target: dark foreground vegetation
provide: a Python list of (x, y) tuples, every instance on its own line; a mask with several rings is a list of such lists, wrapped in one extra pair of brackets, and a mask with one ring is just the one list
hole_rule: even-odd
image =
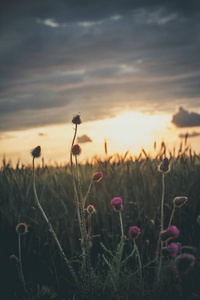
[[(188, 148), (179, 151), (177, 155), (172, 154), (163, 144), (155, 157), (149, 157), (143, 149), (139, 157), (131, 157), (128, 153), (123, 157), (116, 155), (105, 160), (94, 158), (93, 162), (76, 166), (75, 171), (78, 171), (79, 183), (77, 190), (85, 195), (95, 172), (103, 172), (103, 178), (98, 182), (93, 182), (87, 198), (85, 207), (93, 205), (96, 213), (91, 214), (84, 210), (85, 225), (87, 230), (84, 247), (80, 240), (80, 225), (77, 218), (77, 204), (75, 200), (72, 174), (70, 164), (63, 167), (42, 166), (35, 169), (35, 182), (38, 198), (56, 234), (68, 261), (72, 267), (78, 282), (78, 287), (70, 270), (59, 250), (51, 231), (36, 204), (33, 186), (33, 173), (32, 166), (24, 167), (12, 167), (4, 160), (0, 175), (0, 227), (1, 245), (0, 249), (1, 269), (1, 300), (44, 299), (66, 300), (79, 299), (150, 299), (154, 300), (187, 299), (200, 299), (200, 163), (200, 157)], [(161, 216), (161, 199), (164, 192), (164, 221), (163, 229), (167, 229), (173, 208), (173, 198), (180, 196), (188, 197), (188, 201), (183, 206), (174, 208), (174, 213), (171, 225), (177, 227), (181, 233), (175, 239), (168, 241), (160, 246), (166, 247), (172, 242), (179, 245), (179, 250), (175, 257), (162, 254), (159, 243)], [(112, 208), (111, 201), (115, 197), (120, 197), (123, 201), (123, 210), (120, 210), (123, 224), (124, 237), (121, 232), (119, 213)], [(195, 259), (194, 265), (190, 265), (183, 261), (182, 269), (178, 269), (176, 257), (184, 253), (192, 255)], [(169, 159), (170, 172), (164, 173), (158, 171), (158, 166), (165, 157)], [(129, 230), (132, 225), (140, 229), (140, 235), (135, 239), (130, 237)], [(28, 232), (23, 235), (16, 232), (16, 228), (19, 223), (27, 224)], [(162, 262), (160, 273), (158, 269), (161, 256)], [(24, 276), (25, 290), (24, 288), (20, 268)], [(85, 266), (83, 254), (84, 248), (86, 255)], [(162, 178), (164, 178), (165, 188), (163, 192)], [(19, 261), (19, 251), (21, 251), (21, 265)]]

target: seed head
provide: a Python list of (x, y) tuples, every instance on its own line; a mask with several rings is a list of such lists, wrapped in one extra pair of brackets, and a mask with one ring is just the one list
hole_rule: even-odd
[(95, 182), (99, 182), (103, 177), (103, 173), (102, 172), (98, 172), (93, 175), (93, 179), (91, 179)]
[(130, 227), (129, 232), (129, 236), (133, 239), (137, 239), (140, 234), (140, 229), (136, 226), (132, 226), (134, 227)]
[(31, 151), (31, 155), (33, 158), (37, 158), (40, 157), (41, 153), (41, 148), (42, 147), (38, 146), (32, 150)]
[(82, 122), (80, 116), (80, 114), (78, 114), (74, 116), (72, 120), (72, 124), (73, 123), (77, 125), (80, 125)]
[(179, 208), (185, 204), (187, 202), (188, 198), (183, 196), (178, 196), (180, 197), (175, 197), (173, 200), (173, 206)]
[(77, 144), (73, 145), (73, 147), (71, 148), (71, 152), (73, 156), (79, 156), (81, 153), (81, 147)]
[(175, 266), (177, 270), (178, 273), (180, 274), (184, 274), (188, 272), (194, 265), (195, 261), (195, 257), (192, 254), (184, 253), (176, 257), (175, 262)]
[(164, 173), (168, 173), (170, 169), (169, 166), (169, 162), (168, 158), (164, 158), (158, 167), (158, 169), (159, 171)]
[(118, 212), (122, 210), (123, 208), (123, 204), (122, 206), (123, 200), (119, 197), (115, 197), (117, 198), (113, 198), (111, 201), (111, 205), (113, 206), (114, 211)]
[(88, 213), (89, 215), (90, 213), (90, 215), (94, 213), (96, 211), (93, 205), (89, 205), (89, 207), (88, 205), (86, 209)]
[(160, 237), (161, 241), (166, 242), (170, 241), (169, 240), (177, 238), (179, 236), (179, 232), (180, 232), (178, 228), (176, 226), (172, 226), (170, 227), (169, 227), (165, 230), (160, 232)]
[(24, 235), (28, 232), (28, 228), (26, 223), (19, 223), (16, 227), (16, 231), (18, 235)]

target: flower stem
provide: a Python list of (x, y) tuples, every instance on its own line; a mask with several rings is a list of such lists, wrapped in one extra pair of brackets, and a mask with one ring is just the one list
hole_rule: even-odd
[(120, 210), (119, 212), (120, 223), (121, 231), (121, 236), (123, 239), (124, 233), (123, 224), (122, 219), (122, 215)]
[(25, 293), (27, 293), (25, 280), (24, 277), (22, 266), (21, 250), (21, 236), (22, 235), (18, 234), (18, 243), (19, 259), (19, 271), (22, 283)]
[(169, 228), (171, 225), (171, 224), (174, 214), (175, 210), (175, 206), (173, 206), (173, 208), (170, 218), (168, 226)]
[(143, 283), (142, 278), (142, 267), (141, 260), (139, 252), (135, 239), (133, 239), (134, 244), (134, 248), (135, 248), (138, 259), (139, 269), (139, 278), (141, 287), (143, 290), (143, 285), (142, 287)]
[(78, 279), (71, 265), (64, 252), (62, 248), (55, 232), (52, 226), (43, 209), (40, 203), (38, 198), (36, 189), (35, 184), (35, 178), (34, 161), (34, 157), (33, 160), (33, 187), (35, 198), (36, 203), (44, 218), (49, 228), (49, 230), (54, 238), (56, 243), (63, 258), (70, 271), (75, 283), (79, 289), (79, 284)]

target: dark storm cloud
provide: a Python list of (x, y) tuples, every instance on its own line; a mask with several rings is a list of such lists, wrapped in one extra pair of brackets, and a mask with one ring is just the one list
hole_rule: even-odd
[(179, 107), (179, 111), (174, 116), (173, 114), (172, 123), (178, 127), (189, 127), (200, 126), (200, 114), (192, 112), (191, 113), (186, 110), (182, 107)]
[(199, 107), (200, 85), (200, 64), (199, 57), (200, 45), (199, 32), (200, 28), (199, 7), (199, 1), (149, 1), (145, 0), (135, 1), (125, 0), (121, 1), (107, 0), (98, 1), (80, 0), (63, 1), (59, 0), (27, 1), (1, 1), (0, 7), (1, 15), (0, 78), (0, 130), (14, 130), (49, 124), (66, 122), (78, 109), (87, 121), (113, 116), (115, 109), (121, 110), (123, 106), (131, 109), (141, 107), (169, 111), (174, 104), (174, 99), (179, 99), (176, 104), (185, 106), (190, 101), (192, 108)]
[(92, 142), (92, 140), (89, 136), (85, 135), (84, 135), (77, 137), (77, 143), (83, 143)]

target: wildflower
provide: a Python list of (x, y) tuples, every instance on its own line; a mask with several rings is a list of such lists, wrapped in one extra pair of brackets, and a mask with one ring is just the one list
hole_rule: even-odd
[(10, 262), (14, 264), (18, 264), (19, 260), (18, 257), (17, 257), (13, 254), (9, 256), (9, 258)]
[(175, 197), (173, 200), (173, 206), (179, 208), (185, 204), (187, 202), (188, 198), (183, 196), (178, 196), (180, 197)]
[(81, 147), (77, 144), (73, 145), (73, 147), (71, 149), (71, 151), (72, 155), (77, 156), (79, 156), (81, 153)]
[(164, 158), (158, 167), (158, 170), (161, 172), (165, 173), (169, 172), (169, 162), (168, 158)]
[(164, 256), (168, 256), (168, 255), (172, 258), (176, 257), (180, 249), (180, 244), (178, 243), (172, 243), (166, 247), (164, 247), (161, 249), (162, 253)]
[(194, 265), (195, 261), (195, 257), (192, 254), (184, 253), (176, 257), (175, 262), (175, 266), (177, 270), (178, 273), (181, 274), (187, 273)]
[(72, 120), (72, 124), (73, 123), (77, 125), (80, 125), (82, 122), (80, 116), (80, 114), (78, 114), (74, 116)]
[(172, 227), (168, 227), (167, 229), (160, 232), (160, 237), (161, 241), (166, 242), (170, 241), (169, 240), (177, 238), (179, 236), (179, 232), (180, 232), (178, 228), (175, 226), (170, 226)]
[(113, 206), (114, 211), (118, 212), (122, 210), (123, 209), (123, 205), (122, 204), (123, 200), (119, 197), (115, 197), (117, 198), (113, 198), (111, 201), (111, 205)]
[(137, 239), (140, 234), (140, 229), (136, 226), (132, 226), (134, 227), (130, 227), (129, 232), (129, 236), (133, 239)]
[(95, 182), (99, 182), (103, 177), (103, 173), (102, 172), (98, 172), (93, 175), (93, 179), (91, 179)]
[(33, 158), (37, 158), (40, 157), (41, 153), (41, 148), (42, 147), (38, 146), (32, 150), (31, 151), (31, 155)]
[(16, 227), (16, 231), (18, 235), (24, 235), (28, 232), (28, 228), (26, 223), (19, 223)]
[(88, 205), (86, 209), (88, 213), (89, 215), (90, 213), (90, 215), (94, 213), (96, 211), (93, 205), (89, 205), (89, 207)]

